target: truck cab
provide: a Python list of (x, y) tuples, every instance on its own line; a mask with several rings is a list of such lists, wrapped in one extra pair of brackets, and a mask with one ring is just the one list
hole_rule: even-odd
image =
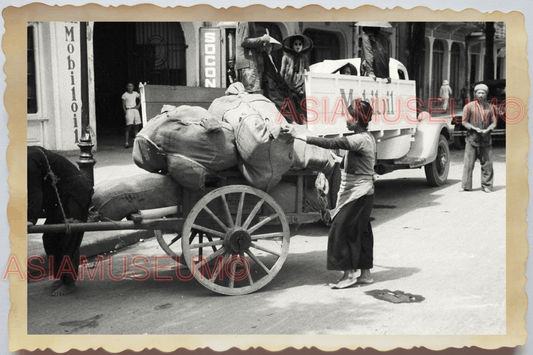
[[(374, 80), (369, 77), (360, 75), (361, 58), (340, 60), (329, 60), (312, 65), (305, 78), (306, 98), (308, 110), (307, 128), (320, 136), (328, 137), (352, 134), (346, 127), (347, 108), (356, 99), (367, 101), (373, 106), (373, 116), (368, 128), (376, 140), (377, 146), (377, 160), (375, 169), (378, 174), (383, 174), (400, 169), (424, 168), (428, 183), (432, 186), (440, 186), (446, 184), (450, 163), (448, 142), (452, 136), (451, 119), (444, 117), (433, 117), (427, 112), (418, 111), (415, 81), (411, 80), (404, 65), (395, 59), (390, 59), (390, 83), (385, 79), (378, 78)], [(350, 75), (341, 75), (341, 69), (348, 65), (352, 68)]]

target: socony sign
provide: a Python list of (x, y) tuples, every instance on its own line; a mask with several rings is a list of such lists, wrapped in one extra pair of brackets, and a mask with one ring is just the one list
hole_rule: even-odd
[(221, 87), (220, 77), (221, 67), (220, 58), (221, 54), (220, 35), (220, 30), (217, 28), (200, 28), (200, 85), (204, 87)]

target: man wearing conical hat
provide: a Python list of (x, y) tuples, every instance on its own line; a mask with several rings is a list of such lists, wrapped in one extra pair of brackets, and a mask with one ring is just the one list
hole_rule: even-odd
[[(270, 43), (264, 46), (262, 55), (263, 57), (264, 71), (262, 87), (263, 89), (263, 95), (272, 101), (288, 122), (292, 123), (296, 120), (299, 120), (303, 112), (300, 106), (297, 93), (287, 85), (280, 73), (272, 57), (272, 52), (281, 49), (282, 47), (281, 43), (274, 38), (270, 36)], [(286, 106), (290, 104), (290, 108)]]

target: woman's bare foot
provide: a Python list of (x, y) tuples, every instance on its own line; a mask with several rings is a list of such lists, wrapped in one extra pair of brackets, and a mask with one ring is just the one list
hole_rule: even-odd
[(58, 289), (63, 283), (63, 280), (59, 279), (61, 280), (57, 280), (52, 283), (50, 287), (51, 288), (54, 290)]
[(353, 270), (345, 270), (343, 276), (338, 282), (344, 281), (348, 279), (352, 279), (355, 275), (355, 270), (351, 269)]
[(356, 283), (355, 272), (355, 270), (351, 269), (353, 270), (345, 270), (343, 275), (341, 279), (337, 281), (338, 282), (334, 284), (332, 283), (328, 284), (330, 288), (335, 289), (340, 289), (348, 287)]
[(357, 279), (357, 284), (372, 284), (374, 281), (369, 269), (363, 269), (361, 270), (361, 274)]
[(76, 287), (75, 283), (65, 284), (63, 283), (59, 288), (52, 293), (52, 296), (61, 296), (66, 295), (73, 292), (76, 288)]

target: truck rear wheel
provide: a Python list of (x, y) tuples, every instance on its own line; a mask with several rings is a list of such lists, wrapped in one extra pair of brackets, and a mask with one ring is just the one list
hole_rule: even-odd
[(437, 150), (437, 157), (432, 163), (425, 165), (425, 174), (429, 185), (436, 187), (442, 186), (446, 183), (449, 171), (450, 165), (450, 152), (447, 139), (442, 135), (440, 135)]

